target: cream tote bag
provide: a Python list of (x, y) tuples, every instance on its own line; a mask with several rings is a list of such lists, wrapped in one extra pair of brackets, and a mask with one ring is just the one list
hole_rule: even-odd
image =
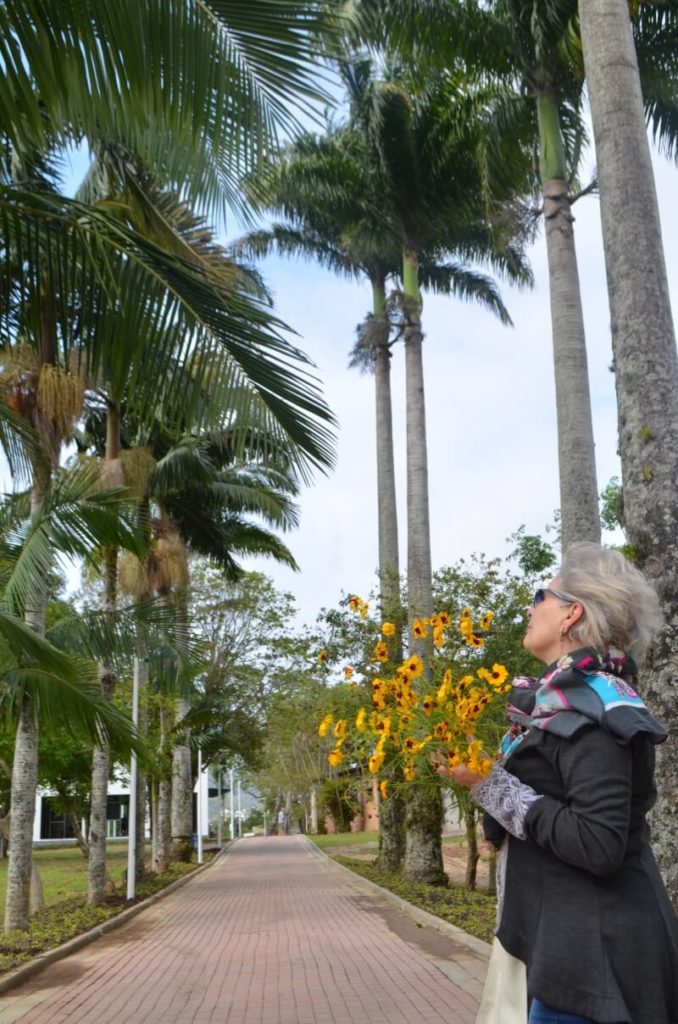
[(476, 1024), (527, 1024), (528, 1012), (526, 973), (525, 964), (509, 954), (495, 937), (493, 941), (486, 979)]

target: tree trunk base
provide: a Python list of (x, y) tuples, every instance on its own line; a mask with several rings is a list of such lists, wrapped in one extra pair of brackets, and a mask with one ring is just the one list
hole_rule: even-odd
[(172, 847), (172, 859), (179, 862), (188, 863), (192, 860), (193, 849), (190, 838), (178, 838), (173, 840)]

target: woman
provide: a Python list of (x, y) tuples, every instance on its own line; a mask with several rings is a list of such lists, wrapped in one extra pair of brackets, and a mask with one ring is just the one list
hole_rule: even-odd
[(538, 681), (516, 680), (508, 708), (512, 723), (493, 771), (483, 781), (464, 768), (451, 769), (455, 780), (470, 787), (473, 798), (486, 811), (487, 835), (500, 846), (501, 891), (497, 935), (499, 955), (526, 973), (530, 1024), (676, 1024), (678, 1020), (678, 924), (650, 849), (646, 815), (655, 801), (654, 746), (667, 736), (632, 687), (637, 669), (629, 652), (642, 656), (659, 621), (657, 597), (640, 573), (619, 553), (587, 542), (569, 546), (558, 575), (535, 595), (523, 644), (548, 667)]

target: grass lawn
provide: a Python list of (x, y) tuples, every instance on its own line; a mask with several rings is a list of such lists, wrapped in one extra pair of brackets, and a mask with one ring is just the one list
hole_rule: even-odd
[(326, 849), (330, 850), (341, 847), (372, 844), (376, 847), (379, 839), (378, 833), (374, 832), (359, 832), (357, 833), (339, 833), (331, 835), (309, 835), (308, 838), (312, 840), (320, 849)]
[[(136, 887), (137, 896), (134, 901), (126, 901), (126, 892), (122, 886), (122, 875), (127, 866), (127, 844), (108, 844), (107, 853), (107, 871), (116, 888), (106, 894), (106, 902), (100, 907), (89, 907), (86, 903), (87, 881), (87, 864), (81, 852), (75, 847), (35, 850), (34, 855), (40, 871), (44, 891), (45, 907), (40, 913), (31, 918), (27, 932), (14, 932), (0, 937), (0, 974), (116, 915), (134, 903), (142, 900), (195, 869), (196, 863), (175, 863), (164, 875), (151, 875)], [(7, 867), (8, 861), (0, 861), (0, 907), (4, 913)], [(206, 862), (211, 857), (211, 853), (205, 853)]]
[[(45, 905), (48, 906), (87, 893), (87, 863), (82, 853), (76, 846), (57, 848), (41, 848), (34, 851), (34, 860), (38, 867), (42, 881)], [(107, 844), (107, 872), (112, 882), (117, 886), (122, 885), (122, 877), (127, 865), (127, 844), (123, 843)], [(8, 860), (0, 860), (0, 912), (4, 914)], [(150, 857), (150, 844), (146, 852)]]

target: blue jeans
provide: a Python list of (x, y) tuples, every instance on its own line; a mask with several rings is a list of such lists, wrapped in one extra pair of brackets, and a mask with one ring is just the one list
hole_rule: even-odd
[(552, 1008), (536, 999), (532, 1001), (529, 1015), (528, 1024), (597, 1024), (590, 1018), (576, 1014), (572, 1014)]

